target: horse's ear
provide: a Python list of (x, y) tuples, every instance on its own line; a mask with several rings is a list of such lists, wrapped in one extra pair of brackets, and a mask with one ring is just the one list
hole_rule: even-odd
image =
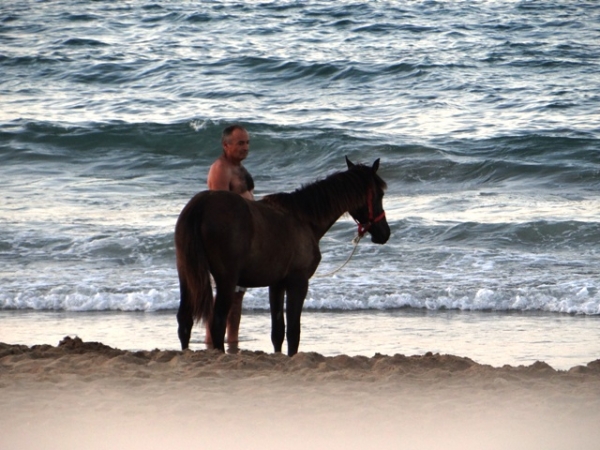
[(376, 173), (379, 167), (380, 159), (379, 157), (373, 164), (372, 169), (374, 173)]
[(355, 165), (349, 160), (347, 156), (345, 156), (346, 161), (348, 169), (350, 169), (354, 167)]

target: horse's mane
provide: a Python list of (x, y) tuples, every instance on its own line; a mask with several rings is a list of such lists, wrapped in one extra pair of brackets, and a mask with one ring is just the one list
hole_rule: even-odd
[(303, 186), (290, 193), (277, 193), (265, 196), (262, 200), (269, 204), (279, 207), (305, 218), (329, 216), (333, 211), (339, 215), (362, 206), (369, 187), (373, 187), (382, 190), (386, 190), (386, 183), (374, 172), (372, 168), (361, 164), (356, 164), (349, 170), (333, 173), (325, 178)]

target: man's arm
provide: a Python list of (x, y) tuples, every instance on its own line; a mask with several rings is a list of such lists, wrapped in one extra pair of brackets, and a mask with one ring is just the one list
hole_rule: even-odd
[(210, 168), (208, 175), (207, 182), (209, 190), (224, 190), (229, 191), (230, 189), (231, 178), (232, 176), (230, 168), (223, 164), (221, 160), (217, 160)]

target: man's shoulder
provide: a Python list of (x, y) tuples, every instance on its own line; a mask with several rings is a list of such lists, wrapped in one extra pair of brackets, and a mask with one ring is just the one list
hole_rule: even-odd
[(230, 172), (232, 168), (231, 164), (225, 159), (221, 157), (214, 161), (210, 167), (210, 171), (225, 172)]
[(235, 167), (235, 166), (232, 162), (228, 160), (222, 155), (220, 157), (215, 160), (211, 166), (212, 167), (224, 168), (231, 169)]
[(233, 176), (233, 169), (224, 158), (218, 158), (211, 166), (209, 170), (207, 182), (209, 189), (216, 190), (230, 190), (230, 183)]

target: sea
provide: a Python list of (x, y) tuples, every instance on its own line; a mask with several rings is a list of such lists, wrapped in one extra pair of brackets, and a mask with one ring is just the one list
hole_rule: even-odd
[[(383, 202), (392, 233), (385, 246), (362, 239), (348, 264), (334, 274), (354, 250), (355, 223), (344, 215), (321, 240), (322, 262), (312, 280), (304, 308), (300, 351), (316, 351), (325, 355), (454, 353), (487, 364), (530, 364), (540, 359), (561, 370), (600, 358), (600, 2), (583, 0), (357, 1), (288, 0), (160, 1), (18, 0), (0, 3), (0, 342), (55, 345), (67, 334), (128, 349), (178, 348), (175, 313), (179, 303), (173, 234), (179, 212), (193, 195), (205, 189), (208, 167), (221, 154), (220, 134), (227, 125), (239, 122), (251, 133), (250, 153), (244, 164), (255, 179), (255, 197), (293, 190), (345, 168), (345, 158), (368, 165), (380, 158), (379, 173), (389, 185)], [(271, 353), (267, 288), (250, 289), (245, 296), (240, 348)], [(194, 329), (192, 349), (204, 349), (202, 325)]]

